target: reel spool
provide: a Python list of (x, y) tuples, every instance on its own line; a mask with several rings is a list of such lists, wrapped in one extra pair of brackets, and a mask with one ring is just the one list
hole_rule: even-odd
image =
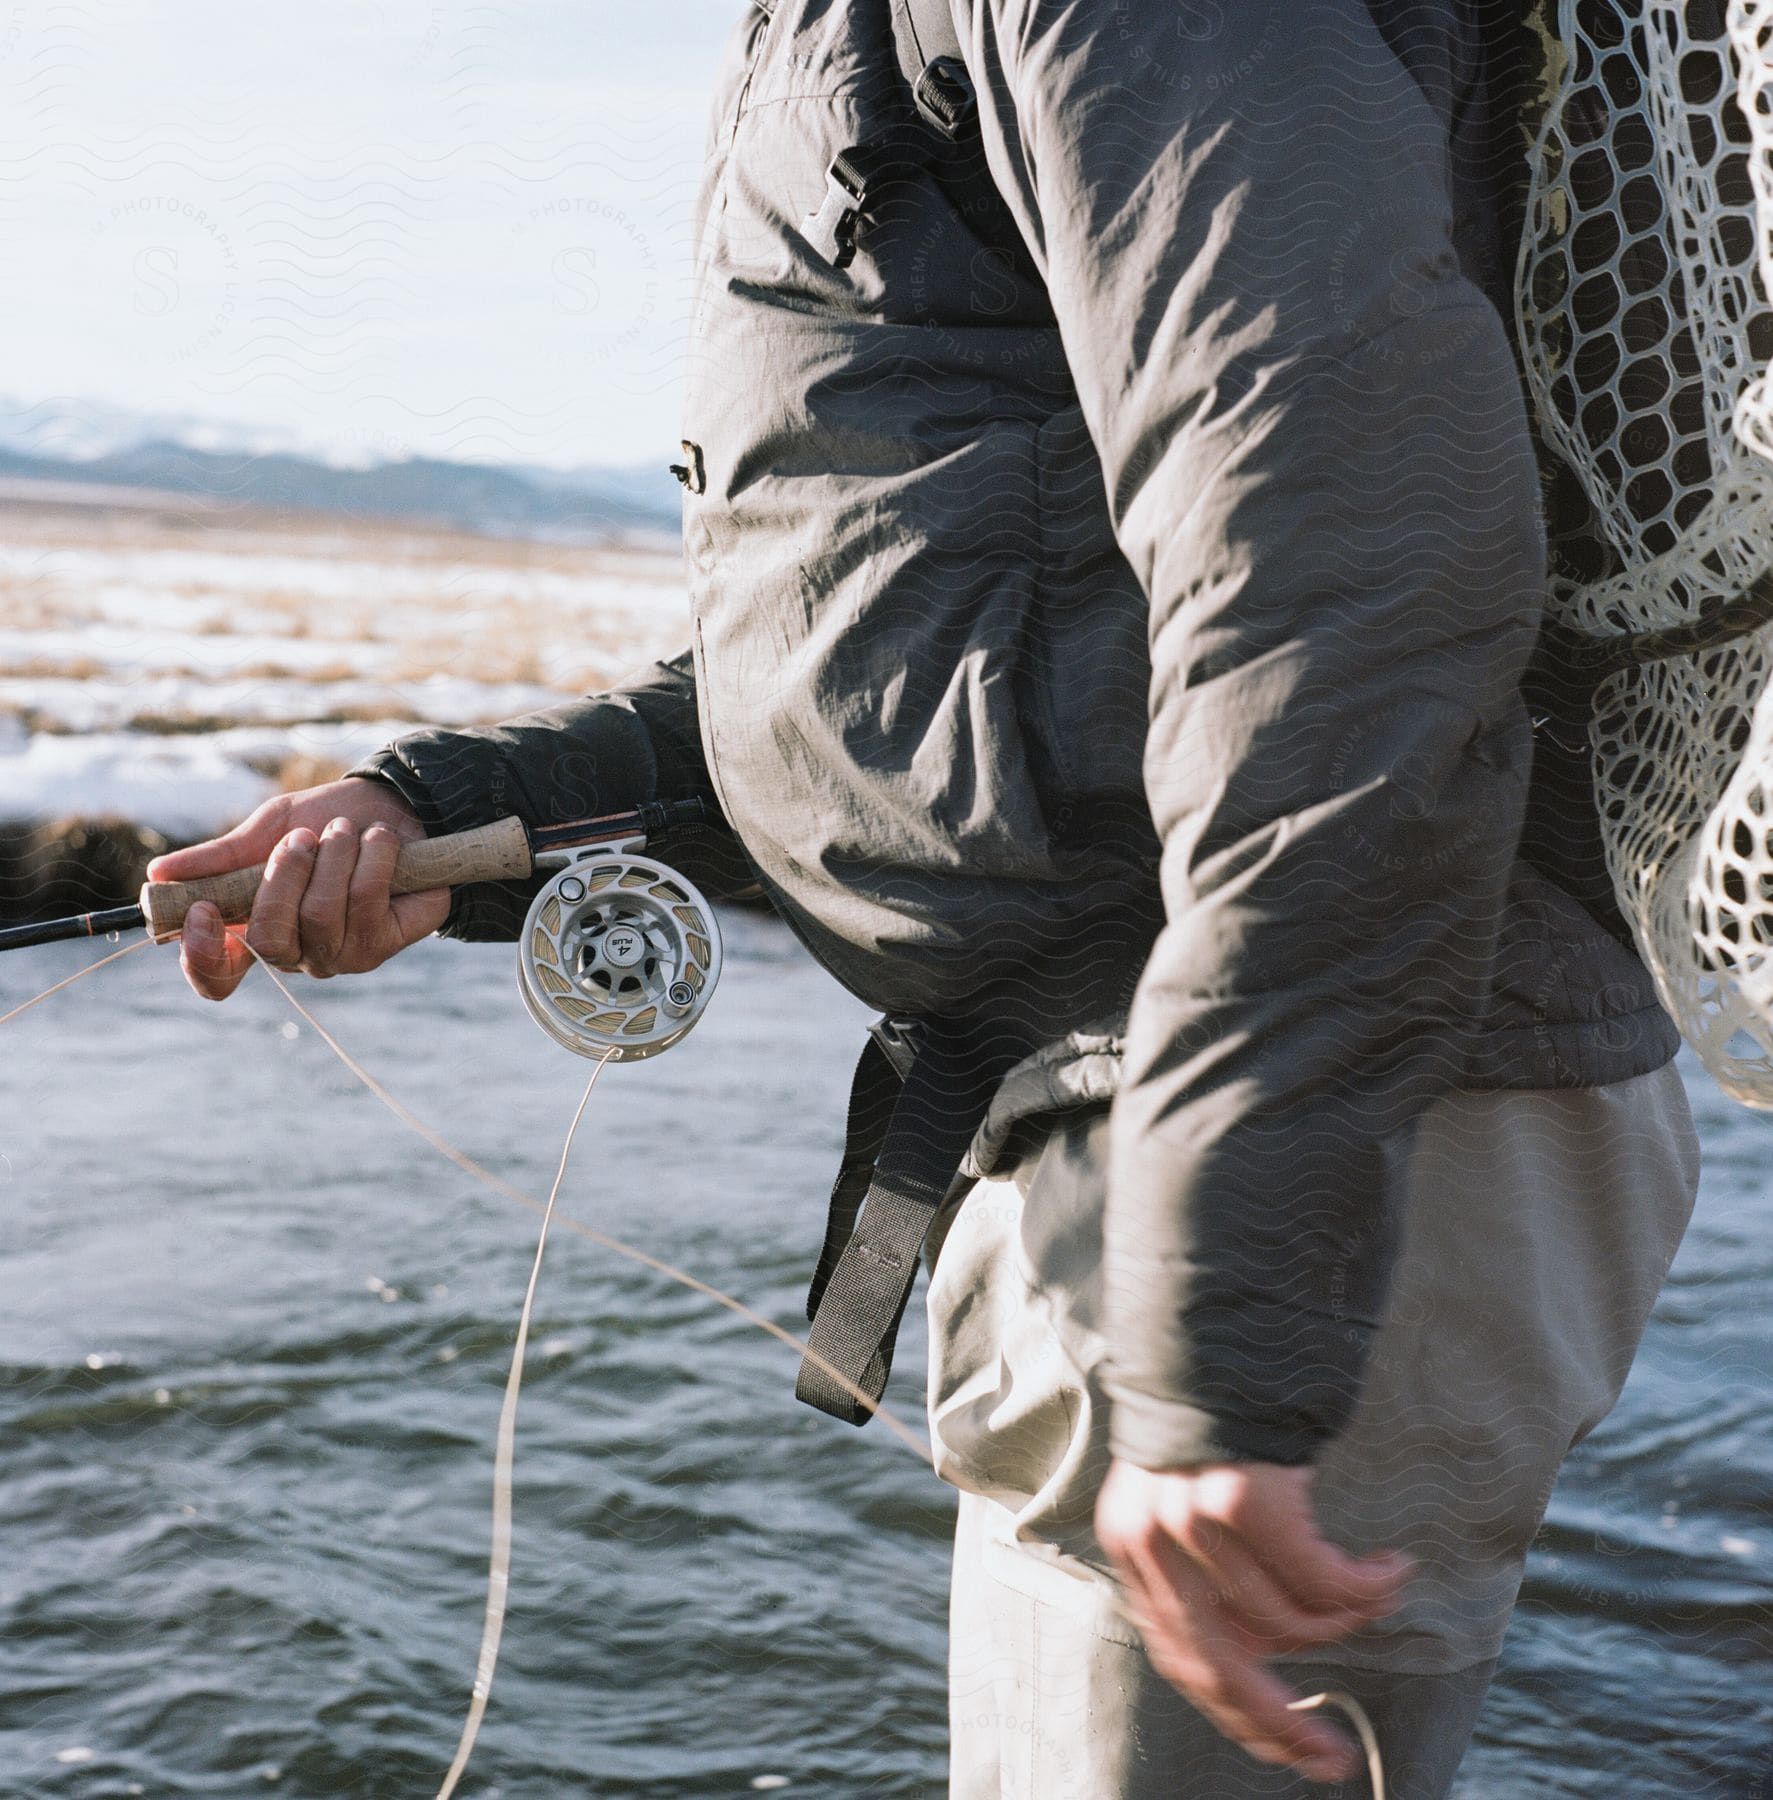
[(680, 873), (637, 852), (606, 845), (571, 852), (571, 859), (537, 894), (526, 919), (519, 955), (519, 987), (530, 1015), (551, 1038), (577, 1054), (594, 1057), (613, 1051), (616, 1061), (637, 1061), (662, 1053), (686, 1036), (704, 1011), (719, 976), (722, 951), (717, 921), (710, 905)]

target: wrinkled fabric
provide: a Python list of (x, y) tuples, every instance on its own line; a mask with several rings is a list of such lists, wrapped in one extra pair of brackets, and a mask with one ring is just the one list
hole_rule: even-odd
[[(1274, 1665), (1299, 1692), (1328, 1685), (1368, 1702), (1384, 1753), (1388, 1791), (1403, 1800), (1438, 1800), (1451, 1780), (1515, 1601), (1524, 1563), (1567, 1450), (1612, 1409), (1694, 1202), (1699, 1150), (1679, 1072), (1670, 1067), (1604, 1089), (1459, 1091), (1437, 1100), (1420, 1119), (1402, 1181), (1403, 1255), (1355, 1418), (1318, 1461), (1311, 1500), (1324, 1536), (1355, 1554), (1402, 1548), (1416, 1565), (1397, 1612), (1308, 1657)], [(978, 1181), (946, 1215), (928, 1295), (930, 1436), (939, 1472), (962, 1491), (955, 1539), (950, 1642), (951, 1794), (961, 1800), (1298, 1800), (1340, 1792), (1258, 1764), (1225, 1740), (1150, 1668), (1094, 1532), (1093, 1513), (1118, 1432), (1101, 1251), (1109, 1120), (1101, 1108), (1073, 1113), (994, 1178)]]
[[(1484, 6), (1413, 0), (1176, 5), (1172, 0), (953, 0), (991, 171), (1022, 239), (1015, 256), (974, 236), (933, 168), (909, 166), (871, 201), (855, 261), (841, 271), (813, 225), (833, 156), (904, 121), (886, 0), (775, 0), (749, 7), (728, 44), (702, 185), (685, 427), (702, 472), (684, 504), (694, 655), (618, 692), (484, 733), (419, 732), (371, 763), (442, 830), (511, 810), (542, 820), (683, 790), (716, 797), (725, 828), (685, 847), (685, 871), (721, 893), (750, 878), (840, 981), (886, 1012), (987, 1018), (1059, 1088), (1118, 1086), (1106, 1245), (1114, 1376), (1131, 1453), (1152, 1467), (1219, 1457), (1314, 1458), (1349, 1419), (1395, 1251), (1388, 1195), (1414, 1119), (1451, 1086), (1576, 1087), (1645, 1073), (1676, 1044), (1635, 957), (1572, 898), (1546, 831), (1538, 867), (1518, 858), (1531, 779), (1532, 727), (1518, 691), (1538, 626), (1545, 566), (1532, 447), (1496, 294), (1504, 261), (1483, 179), (1496, 140), (1477, 88)], [(464, 895), (449, 926), (460, 935), (510, 935), (522, 889)], [(1109, 1044), (1075, 1077), (1060, 1073), (1084, 1040)]]

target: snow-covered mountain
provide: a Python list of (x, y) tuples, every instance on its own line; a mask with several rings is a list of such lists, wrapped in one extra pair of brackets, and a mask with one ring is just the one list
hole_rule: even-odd
[(455, 462), (428, 456), (376, 461), (335, 446), (305, 442), (297, 432), (273, 432), (181, 415), (146, 415), (79, 399), (26, 406), (0, 399), (0, 476), (9, 482), (52, 481), (186, 494), (210, 502), (371, 519), (401, 519), (443, 524), (492, 536), (582, 542), (677, 533), (679, 521), (678, 490), (666, 467), (668, 444), (654, 465), (566, 469)]

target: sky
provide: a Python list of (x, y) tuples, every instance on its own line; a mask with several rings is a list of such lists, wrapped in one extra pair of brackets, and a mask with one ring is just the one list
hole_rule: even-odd
[(8, 438), (61, 449), (68, 419), (123, 412), (210, 422), (355, 462), (425, 455), (559, 466), (633, 465), (675, 451), (687, 299), (690, 220), (714, 67), (743, 0), (212, 0), (0, 0), (0, 405)]

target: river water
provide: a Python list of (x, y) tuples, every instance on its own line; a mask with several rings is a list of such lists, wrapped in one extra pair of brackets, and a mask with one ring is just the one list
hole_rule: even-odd
[[(0, 1796), (426, 1800), (453, 1751), (480, 1637), (494, 1428), (535, 1220), (436, 1157), (371, 1100), (261, 977), (219, 1009), (188, 997), (169, 952), (144, 950), (0, 1030)], [(790, 1353), (709, 1302), (564, 1231), (545, 1267), (520, 1416), (511, 1611), (489, 1717), (463, 1792), (485, 1800), (794, 1794), (935, 1799), (945, 1792), (942, 1671), (949, 1497), (881, 1425), (856, 1434), (793, 1402)], [(1554, 1503), (1458, 1800), (1568, 1795), (1773, 1797), (1773, 1122), (1730, 1109), (1697, 1073), (1689, 1077), (1709, 1156), (1700, 1208), (1621, 1408), (1575, 1457)], [(582, 1130), (561, 1203), (575, 1218), (643, 1245), (796, 1329), (863, 1016), (770, 921), (731, 918), (724, 989), (695, 1033), (665, 1059), (606, 1072)], [(544, 1194), (588, 1066), (549, 1043), (521, 1012), (508, 949), (428, 943), (369, 980), (301, 986), (323, 1021), (416, 1112), (520, 1188)], [(86, 945), (11, 957), (0, 968), (0, 1012), (94, 955)], [(913, 1307), (889, 1399), (916, 1420), (923, 1336)]]

